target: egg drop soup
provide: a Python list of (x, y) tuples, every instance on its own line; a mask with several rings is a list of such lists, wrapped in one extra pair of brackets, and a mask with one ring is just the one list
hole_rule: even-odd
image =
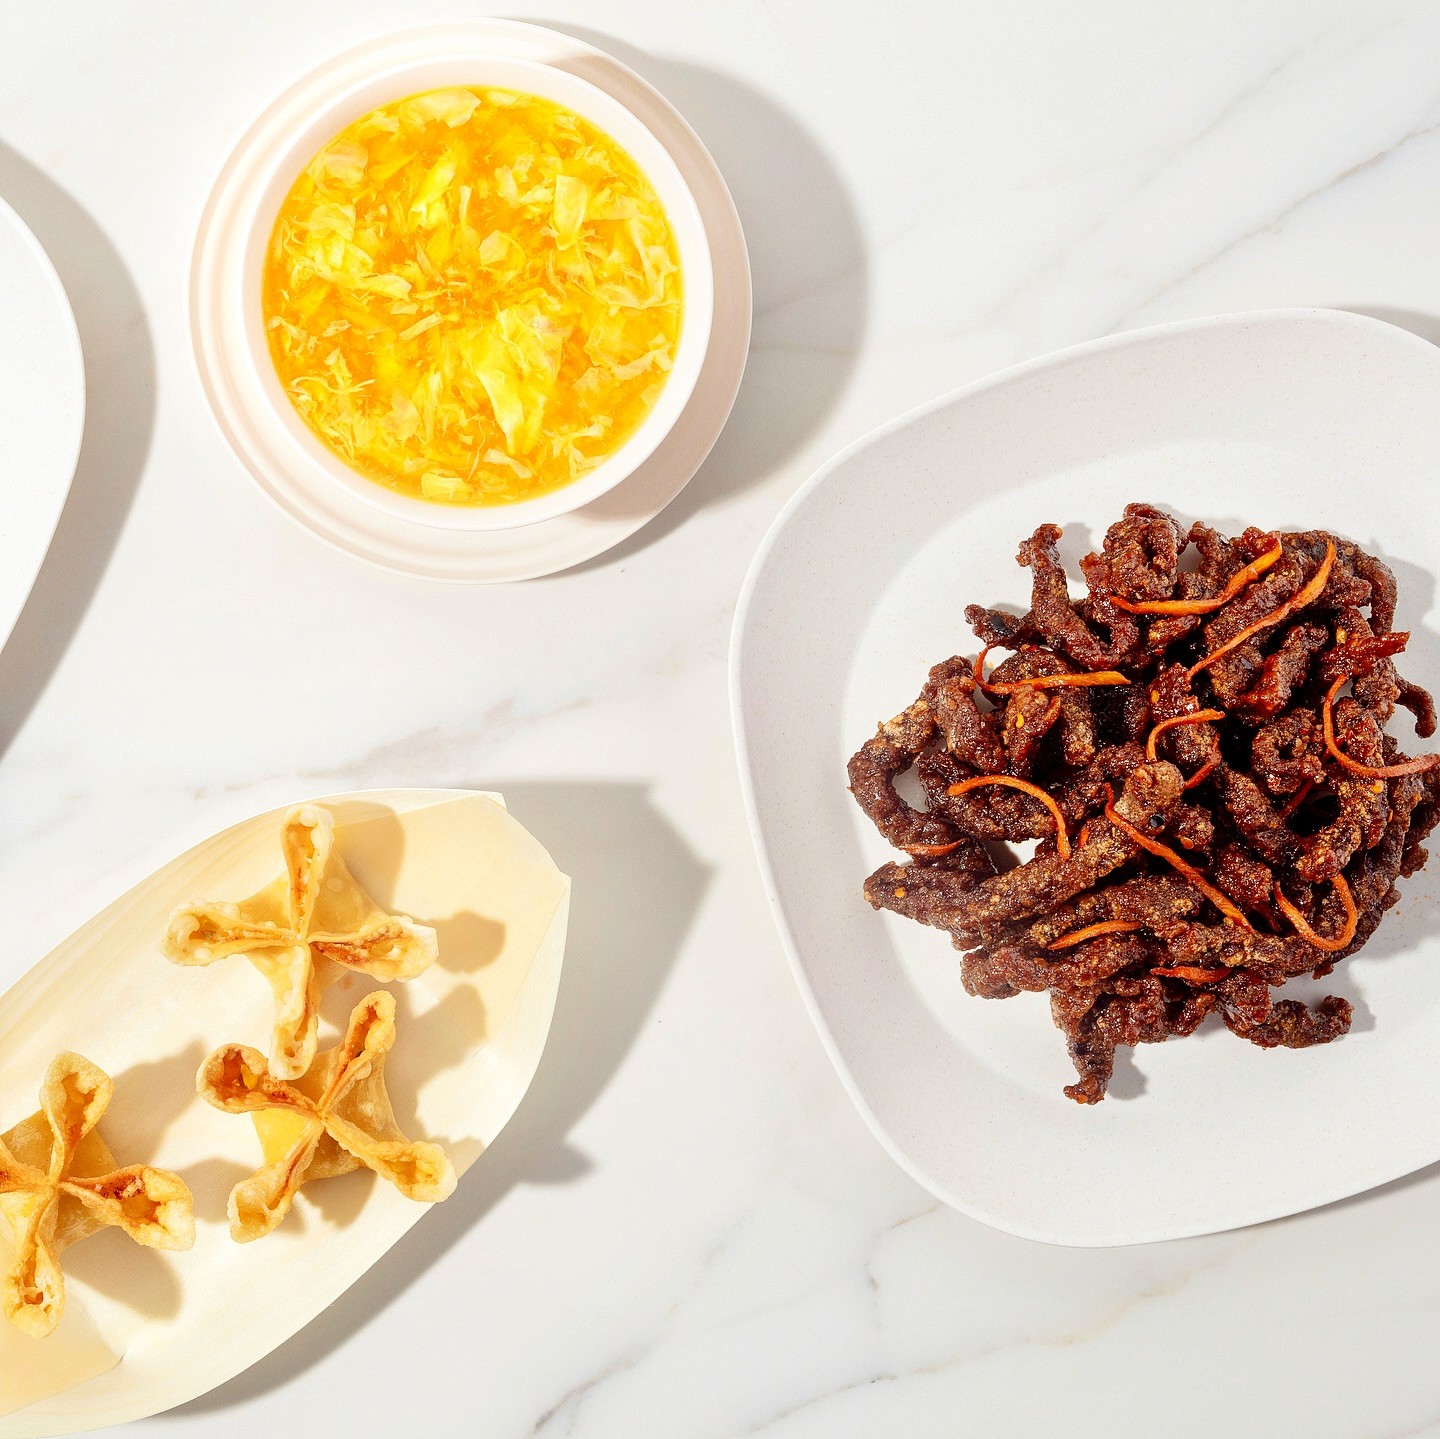
[(414, 96), (369, 112), (315, 154), (281, 205), (265, 258), (262, 298), (270, 355), (288, 397), (315, 435), (357, 473), (404, 495), (451, 505), (499, 505), (529, 499), (573, 482), (614, 453), (638, 429), (666, 382), (682, 324), (682, 285), (675, 239), (656, 191), (625, 149), (582, 117), (550, 101), (510, 90), (448, 89)]

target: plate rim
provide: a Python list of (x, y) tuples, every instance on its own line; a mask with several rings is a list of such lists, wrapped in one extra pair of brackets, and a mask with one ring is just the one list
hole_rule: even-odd
[(750, 738), (745, 716), (744, 677), (748, 620), (757, 589), (773, 551), (797, 511), (851, 458), (888, 436), (940, 410), (1039, 371), (1053, 369), (1088, 356), (1171, 335), (1287, 320), (1317, 321), (1370, 332), (1433, 357), (1439, 347), (1399, 325), (1358, 312), (1323, 306), (1270, 308), (1200, 316), (1108, 334), (1042, 354), (986, 374), (918, 404), (860, 435), (825, 460), (792, 494), (769, 525), (749, 565), (738, 596), (730, 636), (728, 672), (730, 715), (743, 807), (763, 889), (778, 938), (807, 1013), (849, 1099), (876, 1140), (902, 1170), (942, 1203), (992, 1228), (1025, 1239), (1066, 1248), (1095, 1249), (1159, 1243), (1246, 1228), (1326, 1206), (1375, 1189), (1415, 1172), (1440, 1156), (1405, 1161), (1357, 1187), (1351, 1185), (1298, 1204), (1284, 1203), (1223, 1223), (1205, 1222), (1123, 1233), (1120, 1237), (1077, 1235), (1018, 1221), (951, 1193), (945, 1183), (926, 1172), (893, 1137), (868, 1104), (822, 1012), (800, 956), (798, 943), (787, 919), (762, 826), (750, 759)]

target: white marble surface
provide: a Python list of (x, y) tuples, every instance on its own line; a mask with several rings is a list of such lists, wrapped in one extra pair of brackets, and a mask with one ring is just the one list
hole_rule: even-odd
[(732, 602), (751, 551), (779, 505), (823, 456), (894, 412), (1006, 363), (1114, 329), (1207, 312), (1310, 302), (1363, 308), (1440, 337), (1440, 12), (1432, 5), (1243, 1), (1206, 4), (814, 0), (557, 0), (532, 13), (607, 44), (666, 90), (702, 132), (731, 179), (751, 240), (758, 301), (752, 365), (728, 434), (685, 496), (633, 542), (571, 574), (507, 589), (437, 589), (361, 568), (293, 529), (244, 478), (206, 415), (187, 351), (184, 280), (192, 229), (216, 164), (245, 119), (299, 70), (341, 45), (402, 21), (471, 13), (464, 3), (96, 3), (7, 7), (0, 57), (0, 190), (38, 230), (71, 289), (87, 349), (92, 418), (72, 505), (22, 625), (0, 658), (0, 899), (10, 917), (0, 983), (157, 861), (231, 820), (301, 793), (392, 783), (496, 785), (576, 878), (574, 934), (551, 1046), (527, 1103), (460, 1192), (309, 1331), (222, 1390), (136, 1432), (228, 1436), (296, 1428), (369, 1435), (412, 1424), (420, 1390), (441, 1434), (588, 1439), (760, 1435), (772, 1439), (976, 1435), (1440, 1435), (1440, 1171), (1295, 1220), (1208, 1239), (1120, 1251), (1061, 1251), (1005, 1237), (937, 1207), (886, 1159), (852, 1112), (811, 1031), (772, 934), (743, 826), (729, 744), (724, 665)]

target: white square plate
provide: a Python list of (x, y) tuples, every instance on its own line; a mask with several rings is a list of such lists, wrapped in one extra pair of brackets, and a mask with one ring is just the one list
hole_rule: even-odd
[[(1123, 1052), (1107, 1102), (1082, 1108), (1060, 1093), (1074, 1074), (1042, 994), (988, 1002), (962, 991), (957, 956), (944, 933), (871, 910), (860, 894), (864, 877), (893, 855), (846, 793), (845, 761), (882, 720), (913, 700), (933, 662), (978, 648), (962, 616), (968, 602), (1027, 607), (1029, 575), (1013, 561), (1018, 544), (1043, 519), (1065, 526), (1062, 552), (1071, 568), (1132, 499), (1225, 529), (1327, 527), (1382, 555), (1398, 575), (1400, 627), (1414, 631), (1403, 672), (1432, 690), (1440, 679), (1440, 639), (1429, 626), (1440, 559), (1436, 486), (1440, 473), (1440, 351), (1405, 331), (1353, 314), (1317, 310), (1269, 312), (1190, 322), (1108, 338), (1001, 373), (903, 418), (845, 451), (806, 484), (784, 511), (757, 556), (738, 610), (732, 655), (734, 717), (750, 820), (779, 927), (814, 1020), (855, 1104), (895, 1159), (947, 1204), (1015, 1234), (1076, 1246), (1143, 1242), (1227, 1229), (1329, 1202), (1440, 1159), (1440, 944), (1434, 934), (1440, 863), (1410, 880), (1370, 944), (1325, 982), (1294, 981), (1285, 995), (1343, 994), (1356, 1005), (1353, 1031), (1328, 1047), (1263, 1052), (1209, 1023), (1195, 1037)], [(1404, 745), (1413, 738), (1404, 719), (1392, 727)]]

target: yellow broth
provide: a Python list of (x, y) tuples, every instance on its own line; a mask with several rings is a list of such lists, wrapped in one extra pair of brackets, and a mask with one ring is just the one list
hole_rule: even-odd
[(270, 353), (286, 394), (314, 433), (355, 471), (404, 495), (455, 505), (501, 505), (551, 492), (593, 469), (631, 436), (654, 405), (673, 362), (682, 320), (681, 274), (674, 236), (656, 190), (626, 151), (586, 119), (548, 100), (510, 90), (449, 89), (416, 95), (369, 112), (314, 156), (283, 201), (266, 254), (262, 296)]

